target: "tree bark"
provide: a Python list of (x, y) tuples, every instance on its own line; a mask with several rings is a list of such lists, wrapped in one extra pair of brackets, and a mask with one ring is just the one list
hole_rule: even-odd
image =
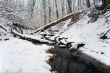
[(43, 7), (43, 9), (44, 15), (43, 13), (44, 19), (44, 25), (46, 25), (46, 21), (47, 17), (46, 12), (46, 0), (43, 0), (43, 5), (42, 3)]
[(67, 0), (68, 6), (68, 14), (71, 13), (72, 13), (72, 1), (71, 0)]
[(48, 4), (49, 14), (49, 24), (51, 21), (51, 5), (50, 0), (48, 0)]
[(90, 7), (90, 1), (88, 0), (86, 0), (87, 7)]
[(34, 8), (36, 1), (37, 0), (33, 0), (31, 1), (29, 0), (28, 3), (28, 10), (29, 18), (31, 19), (33, 16)]
[(57, 20), (59, 17), (58, 9), (57, 0), (55, 0), (55, 2), (56, 14)]
[(64, 4), (64, 0), (62, 0), (62, 5), (61, 3), (62, 7), (62, 18), (64, 15), (64, 9), (65, 11)]

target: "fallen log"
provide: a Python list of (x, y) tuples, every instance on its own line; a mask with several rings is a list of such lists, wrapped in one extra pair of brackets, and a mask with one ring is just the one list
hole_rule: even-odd
[(72, 13), (60, 19), (46, 25), (42, 27), (37, 29), (34, 33), (34, 34), (40, 31), (43, 31), (47, 29), (52, 27), (53, 26), (57, 25), (57, 24), (62, 22), (68, 19), (76, 17), (76, 15), (78, 15), (82, 12), (78, 12), (76, 13)]
[(17, 36), (21, 39), (29, 41), (35, 44), (45, 44), (49, 45), (53, 44), (53, 42), (43, 39), (39, 38), (41, 37), (36, 37), (29, 35), (19, 33), (15, 31), (11, 31), (11, 33), (15, 36)]

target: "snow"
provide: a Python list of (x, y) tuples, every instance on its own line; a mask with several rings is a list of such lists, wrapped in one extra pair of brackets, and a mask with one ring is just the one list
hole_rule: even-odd
[[(88, 23), (89, 19), (90, 20), (86, 14), (83, 18), (76, 23), (72, 25), (70, 29), (64, 32), (60, 37), (64, 37), (68, 38), (67, 40), (71, 42), (77, 42), (75, 43), (81, 42), (85, 43), (85, 46), (79, 49), (82, 51), (82, 52), (90, 56), (103, 63), (110, 66), (110, 54), (109, 56), (110, 48), (110, 39), (108, 39), (102, 40), (104, 39), (100, 39), (102, 33), (104, 33), (108, 30), (110, 29), (110, 24), (107, 24), (106, 21), (105, 17), (103, 15), (101, 16), (100, 17), (96, 22), (92, 23)], [(107, 35), (109, 38), (110, 38), (110, 31)], [(110, 13), (108, 14), (106, 15), (109, 15)]]
[(43, 72), (48, 73), (52, 73), (50, 72), (51, 68), (50, 65), (46, 62), (48, 59), (49, 58), (47, 53), (45, 51), (51, 48), (51, 46), (43, 45), (45, 44), (41, 45), (35, 45), (30, 42), (23, 40), (15, 38), (11, 38), (10, 40), (6, 41), (4, 41), (0, 42), (0, 72), (7, 73), (45, 73)]

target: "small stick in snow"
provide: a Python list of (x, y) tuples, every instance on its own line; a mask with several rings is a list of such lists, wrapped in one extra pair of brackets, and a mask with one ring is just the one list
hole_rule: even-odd
[(105, 33), (103, 33), (105, 34), (101, 36), (100, 39), (109, 39), (107, 36), (107, 34), (110, 30), (110, 29)]

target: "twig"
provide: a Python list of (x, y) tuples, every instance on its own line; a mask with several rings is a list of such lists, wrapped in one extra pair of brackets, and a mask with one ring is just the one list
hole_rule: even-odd
[(105, 35), (110, 31), (110, 29), (108, 30), (104, 33), (105, 34), (101, 36), (100, 39), (105, 39), (109, 38)]

